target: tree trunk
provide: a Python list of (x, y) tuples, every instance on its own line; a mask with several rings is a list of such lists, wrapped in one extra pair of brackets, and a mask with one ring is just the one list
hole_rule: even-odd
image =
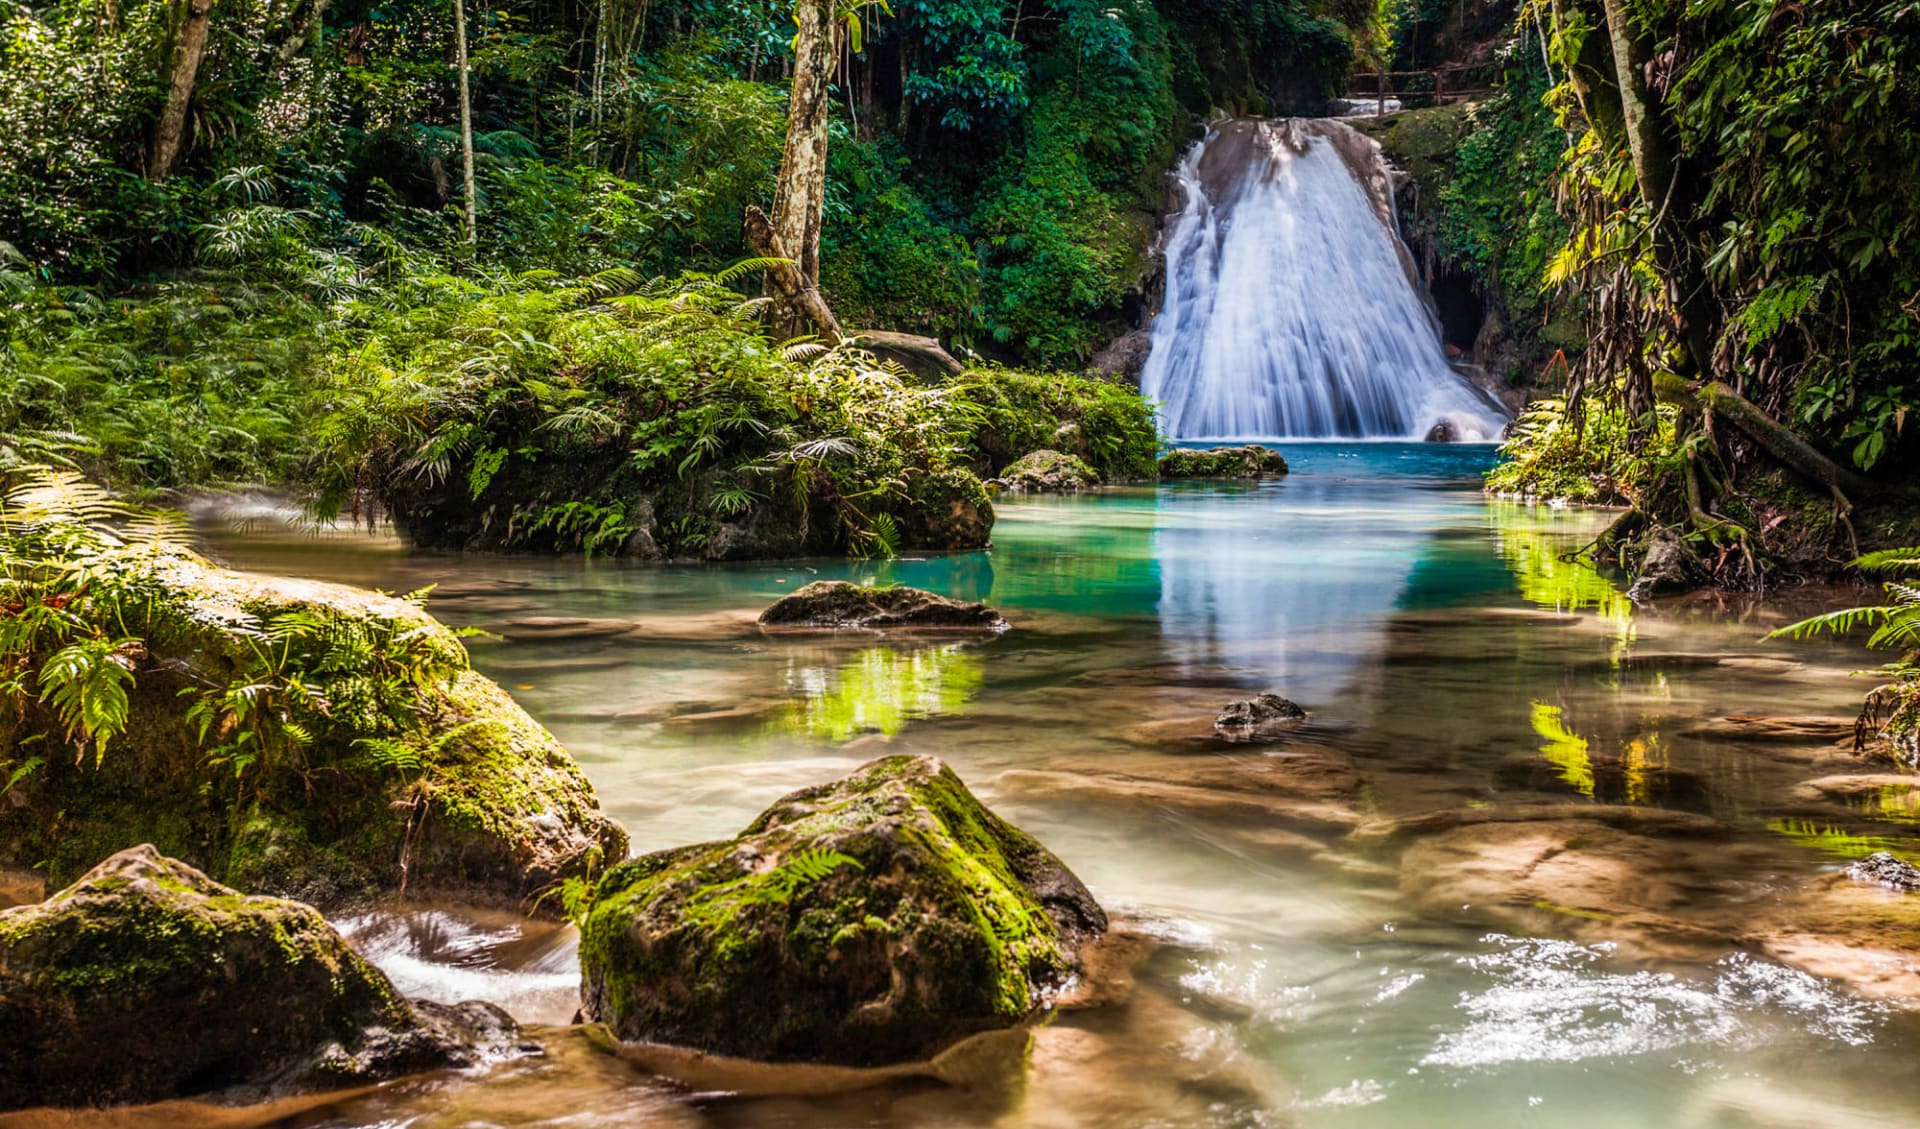
[(789, 336), (797, 336), (811, 331), (830, 347), (841, 345), (844, 338), (842, 328), (814, 283), (801, 272), (796, 255), (778, 234), (774, 224), (758, 206), (749, 206), (746, 215), (746, 234), (749, 243), (761, 257), (783, 260), (767, 270), (767, 292), (781, 312), (781, 332)]
[(1654, 217), (1652, 236), (1655, 259), (1668, 284), (1669, 298), (1678, 318), (1677, 329), (1694, 372), (1703, 376), (1711, 374), (1713, 345), (1718, 318), (1704, 273), (1685, 232), (1693, 217), (1694, 194), (1670, 140), (1672, 134), (1664, 105), (1649, 92), (1647, 75), (1654, 56), (1646, 38), (1632, 26), (1625, 0), (1603, 0), (1613, 57), (1622, 121), (1642, 198)]
[(838, 57), (837, 37), (830, 0), (799, 0), (796, 6), (795, 66), (783, 160), (771, 218), (776, 241), (793, 257), (808, 287), (818, 286), (819, 246), (823, 219), (831, 85)]
[(464, 222), (466, 242), (471, 245), (477, 244), (477, 219), (471, 101), (469, 82), (469, 67), (464, 0), (454, 0), (459, 107), (464, 203)]
[(193, 94), (197, 73), (204, 55), (210, 27), (210, 15), (216, 0), (186, 0), (186, 16), (178, 36), (170, 68), (167, 98), (154, 136), (147, 172), (149, 180), (163, 181), (171, 174), (182, 144), (189, 105)]

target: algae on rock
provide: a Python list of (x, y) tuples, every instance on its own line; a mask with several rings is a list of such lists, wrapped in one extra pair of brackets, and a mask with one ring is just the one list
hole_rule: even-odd
[(627, 1040), (669, 1043), (737, 1057), (869, 1065), (926, 1058), (969, 1033), (1019, 1023), (1055, 999), (1079, 973), (1078, 945), (1106, 930), (1106, 916), (1077, 878), (1043, 846), (985, 809), (950, 769), (933, 757), (894, 756), (872, 762), (844, 780), (795, 792), (779, 801), (735, 839), (659, 852), (616, 867), (603, 878), (583, 922), (581, 949), (586, 1014)]
[(0, 911), (0, 1109), (159, 1100), (243, 1086), (255, 1096), (356, 1084), (442, 1066), (462, 1066), (512, 1053), (517, 1031), (508, 1016), (489, 1005), (410, 1004), (313, 909), (297, 902), (243, 895), (144, 844), (115, 855), (43, 903)]

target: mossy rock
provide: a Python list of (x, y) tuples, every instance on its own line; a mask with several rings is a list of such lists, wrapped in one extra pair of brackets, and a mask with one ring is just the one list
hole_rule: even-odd
[(1042, 449), (1027, 454), (1006, 467), (995, 481), (1002, 489), (1015, 492), (1076, 492), (1100, 486), (1100, 476), (1085, 461), (1077, 456), (1049, 449)]
[(970, 470), (954, 469), (939, 472), (915, 474), (909, 477), (906, 502), (891, 506), (901, 548), (939, 551), (970, 551), (988, 547), (995, 516), (991, 498), (982, 480)]
[(815, 581), (782, 598), (763, 612), (758, 621), (764, 627), (828, 630), (869, 629), (963, 630), (997, 632), (1009, 626), (997, 611), (981, 603), (959, 601), (918, 589), (903, 586), (869, 587), (842, 581)]
[(1078, 946), (1106, 929), (1106, 916), (1077, 878), (1045, 847), (988, 811), (943, 763), (932, 757), (895, 756), (872, 762), (842, 781), (799, 791), (780, 800), (734, 840), (660, 852), (622, 865), (605, 875), (581, 933), (585, 1012), (626, 1040), (669, 1043), (747, 1059), (869, 1065), (923, 1059), (970, 1033), (1019, 1023), (1047, 1006), (1078, 972)]
[(350, 1085), (442, 1066), (465, 1066), (510, 1052), (517, 1034), (509, 1017), (488, 1005), (439, 1006), (410, 1004), (310, 907), (296, 902), (244, 895), (145, 845), (116, 854), (46, 902), (0, 911), (0, 1108), (152, 1101), (241, 1087), (256, 1096)]
[[(127, 728), (103, 750), (74, 750), (58, 717), (32, 697), (0, 704), (0, 763), (42, 762), (13, 785), (0, 827), (0, 862), (41, 869), (52, 887), (72, 880), (115, 852), (143, 841), (241, 888), (334, 905), (392, 889), (522, 905), (563, 879), (625, 857), (626, 834), (602, 813), (590, 785), (572, 758), (498, 686), (470, 669), (460, 640), (416, 603), (340, 585), (234, 572), (181, 550), (125, 566), (124, 586), (142, 593), (121, 629), (144, 640), (133, 656)], [(301, 746), (246, 763), (249, 746), (231, 721), (190, 716), (199, 693), (256, 678), (264, 647), (311, 691)], [(263, 625), (301, 616), (313, 641), (355, 636), (386, 641), (393, 670), (314, 668), (347, 652), (332, 649), (324, 661), (295, 652), (309, 644), (272, 643)]]
[(1279, 453), (1263, 446), (1250, 444), (1245, 446), (1212, 448), (1199, 450), (1179, 449), (1167, 452), (1158, 462), (1161, 479), (1213, 478), (1254, 479), (1283, 476), (1289, 473), (1288, 465)]
[(1427, 192), (1436, 192), (1451, 172), (1460, 142), (1472, 131), (1471, 104), (1455, 103), (1399, 112), (1381, 117), (1357, 116), (1341, 120), (1378, 141), (1386, 155), (1399, 167), (1411, 174)]

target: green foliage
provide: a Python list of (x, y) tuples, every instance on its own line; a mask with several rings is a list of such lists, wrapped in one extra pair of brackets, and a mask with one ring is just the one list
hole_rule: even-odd
[(966, 442), (976, 470), (989, 477), (1016, 459), (1038, 449), (1056, 449), (1085, 458), (1106, 482), (1154, 478), (1160, 443), (1153, 411), (1129, 386), (1103, 378), (1073, 374), (1029, 372), (997, 368), (975, 368), (959, 381), (954, 393), (978, 409), (978, 424)]
[(1517, 321), (1537, 320), (1541, 311), (1547, 264), (1567, 237), (1567, 224), (1556, 211), (1552, 177), (1566, 140), (1542, 98), (1548, 84), (1524, 55), (1522, 64), (1511, 69), (1494, 95), (1468, 108), (1469, 132), (1463, 137), (1451, 161), (1434, 210), (1435, 248), (1440, 254), (1470, 269), (1483, 285), (1495, 286)]
[(1654, 485), (1672, 451), (1676, 418), (1671, 409), (1661, 408), (1650, 431), (1652, 442), (1640, 443), (1625, 412), (1611, 406), (1591, 405), (1577, 414), (1569, 413), (1563, 399), (1544, 399), (1533, 402), (1513, 426), (1501, 450), (1502, 460), (1487, 474), (1486, 490), (1501, 495), (1587, 504), (1614, 505), (1637, 501)]
[[(668, 555), (701, 555), (710, 549), (717, 517), (748, 526), (763, 509), (840, 550), (886, 552), (897, 544), (896, 521), (911, 503), (913, 481), (951, 469), (977, 415), (972, 405), (949, 388), (919, 386), (853, 348), (778, 347), (760, 333), (758, 299), (744, 299), (714, 278), (697, 275), (629, 287), (626, 275), (572, 281), (530, 273), (477, 284), (448, 278), (416, 280), (397, 303), (356, 308), (348, 341), (325, 360), (333, 408), (316, 429), (323, 502), (338, 509), (368, 485), (418, 537), (507, 547), (615, 551), (643, 531)], [(649, 530), (633, 517), (644, 508), (658, 519)]]
[(130, 694), (153, 679), (164, 685), (178, 676), (148, 662), (151, 647), (204, 647), (209, 630), (230, 636), (231, 671), (200, 672), (179, 689), (205, 758), (244, 780), (258, 767), (307, 769), (305, 752), (340, 731), (361, 734), (365, 754), (347, 767), (376, 773), (418, 768), (420, 755), (402, 764), (400, 748), (443, 745), (453, 734), (425, 737), (418, 705), (430, 688), (465, 667), (465, 653), (435, 625), (315, 610), (292, 610), (212, 624), (177, 578), (199, 567), (171, 525), (116, 501), (73, 471), (21, 470), (0, 511), (0, 699), (17, 712), (39, 702), (54, 713), (78, 759), (90, 748), (97, 765), (130, 724)]
[(1728, 313), (1727, 348), (1761, 385), (1792, 397), (1800, 421), (1840, 445), (1861, 469), (1872, 469), (1908, 444), (1907, 416), (1920, 402), (1920, 316), (1912, 297), (1920, 291), (1920, 269), (1909, 250), (1920, 241), (1920, 214), (1910, 203), (1911, 184), (1920, 168), (1920, 9), (1907, 0), (1730, 3), (1726, 0), (1696, 0), (1680, 15), (1676, 35), (1700, 46), (1670, 93), (1686, 146), (1701, 154), (1713, 243), (1707, 265)]

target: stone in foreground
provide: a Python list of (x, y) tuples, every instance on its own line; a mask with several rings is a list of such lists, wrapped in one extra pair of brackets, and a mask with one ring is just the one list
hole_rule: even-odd
[(1008, 465), (994, 482), (1003, 489), (1011, 492), (1042, 493), (1078, 492), (1100, 486), (1100, 475), (1079, 456), (1043, 448), (1030, 453)]
[(505, 1013), (482, 1003), (453, 1007), (409, 1003), (311, 908), (302, 903), (240, 894), (145, 845), (117, 853), (47, 902), (0, 911), (0, 1108), (152, 1101), (243, 1087), (255, 1097), (356, 1084), (433, 1068), (469, 1065), (510, 1054), (518, 1033)]
[[(0, 758), (8, 748), (46, 750), (45, 761), (8, 791), (8, 815), (0, 820), (0, 862), (43, 867), (53, 886), (70, 882), (115, 852), (145, 841), (233, 886), (331, 906), (395, 888), (518, 905), (560, 880), (626, 855), (626, 833), (603, 814), (588, 780), (568, 753), (494, 682), (471, 670), (459, 638), (415, 602), (331, 583), (235, 572), (186, 551), (168, 551), (123, 565), (151, 596), (115, 627), (144, 640), (131, 658), (127, 727), (103, 756), (66, 753), (67, 729), (52, 709), (28, 695), (0, 701)], [(266, 694), (296, 698), (281, 685), (296, 678), (305, 689), (297, 756), (277, 751), (296, 741), (281, 697), (249, 727), (224, 714), (194, 717), (202, 690), (253, 681)], [(239, 757), (264, 750), (238, 780)], [(277, 667), (263, 672), (261, 654), (272, 654)], [(362, 639), (358, 652), (334, 641)], [(269, 651), (261, 640), (285, 637)]]
[(1106, 929), (1107, 917), (1077, 878), (1048, 850), (986, 809), (938, 758), (896, 756), (872, 762), (842, 781), (799, 791), (780, 800), (736, 839), (656, 853), (615, 868), (604, 877), (581, 934), (585, 1012), (625, 1040), (666, 1043), (742, 1058), (865, 1066), (925, 1059), (969, 1033), (1017, 1024), (1054, 1000), (1079, 974), (1079, 946)]
[(1181, 449), (1170, 451), (1159, 460), (1159, 474), (1162, 479), (1209, 478), (1254, 479), (1284, 476), (1289, 473), (1288, 465), (1279, 453), (1263, 446), (1250, 445), (1194, 450)]
[(759, 618), (761, 626), (834, 630), (891, 628), (1002, 631), (1009, 626), (999, 613), (982, 604), (959, 601), (910, 587), (869, 587), (842, 581), (815, 581), (795, 591), (768, 608)]
[(1275, 693), (1264, 693), (1252, 699), (1230, 703), (1215, 721), (1215, 730), (1220, 736), (1233, 741), (1263, 741), (1279, 737), (1296, 726), (1307, 717), (1307, 710)]

